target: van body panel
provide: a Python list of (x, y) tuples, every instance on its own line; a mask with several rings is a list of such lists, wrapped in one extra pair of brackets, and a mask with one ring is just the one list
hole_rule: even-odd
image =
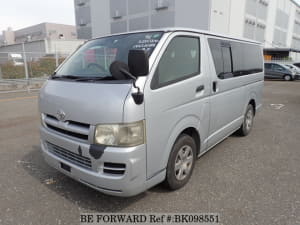
[(248, 77), (243, 77), (231, 78), (235, 81), (227, 80), (218, 80), (218, 92), (210, 97), (211, 107), (210, 124), (210, 128), (208, 142), (208, 147), (212, 146), (221, 139), (229, 133), (233, 132), (239, 128), (243, 120), (246, 109), (249, 103), (253, 99), (258, 107), (261, 105), (263, 81), (263, 73), (260, 73), (256, 75), (251, 75)]
[[(123, 121), (123, 105), (128, 93), (131, 89), (132, 83), (115, 84), (111, 83), (85, 83), (69, 81), (62, 81), (48, 80), (47, 83), (40, 92), (40, 98), (39, 103), (43, 113), (56, 117), (59, 110), (63, 110), (65, 114), (65, 121), (69, 120), (88, 124), (95, 125), (102, 123), (119, 123)], [(115, 89), (116, 85), (119, 87)]]
[[(176, 37), (183, 36), (199, 38), (201, 49), (201, 60), (203, 59), (203, 63), (201, 62), (201, 73), (187, 79), (153, 90), (151, 87), (151, 81), (153, 78), (155, 70), (151, 70), (149, 77), (145, 86), (145, 111), (147, 146), (147, 179), (166, 167), (170, 152), (175, 141), (179, 134), (186, 128), (193, 127), (197, 129), (201, 138), (206, 135), (208, 126), (209, 106), (208, 98), (209, 94), (209, 83), (207, 77), (207, 71), (205, 61), (206, 57), (202, 57), (205, 53), (206, 48), (204, 44), (202, 44), (201, 35), (182, 32), (175, 32), (169, 36), (169, 37), (159, 54), (154, 64), (153, 68), (156, 68), (163, 54), (171, 41)], [(204, 90), (197, 94), (196, 89), (201, 85), (204, 85)], [(202, 129), (200, 134), (199, 125), (203, 124)]]
[[(58, 170), (71, 177), (83, 183), (88, 184), (94, 188), (106, 193), (121, 196), (128, 196), (135, 195), (145, 189), (146, 163), (146, 156), (145, 145), (142, 145), (125, 149), (121, 148), (107, 147), (105, 150), (103, 155), (100, 159), (96, 160), (89, 155), (89, 144), (81, 143), (55, 133), (51, 132), (46, 128), (40, 128), (41, 138), (41, 145), (43, 154), (49, 164)], [(82, 155), (91, 159), (92, 161), (92, 169), (86, 169), (76, 165), (52, 153), (46, 143), (50, 143), (72, 152), (75, 154), (78, 152), (78, 147), (80, 146), (82, 150)], [(104, 164), (106, 162), (120, 163), (126, 165), (124, 175), (109, 175), (103, 172)], [(65, 170), (61, 167), (60, 163), (63, 163), (71, 167), (71, 171), (69, 172)]]
[[(208, 143), (207, 147), (209, 148), (213, 147), (217, 143), (218, 143), (230, 134), (239, 129), (243, 121), (247, 106), (252, 98), (255, 100), (256, 104), (260, 105), (262, 96), (262, 85), (256, 84), (259, 82), (263, 84), (263, 72), (248, 75), (233, 77), (229, 79), (220, 79), (217, 75), (216, 69), (214, 65), (213, 57), (211, 51), (209, 51), (210, 78), (212, 83), (215, 82), (216, 86), (216, 91), (211, 88), (210, 97), (210, 122), (209, 135), (206, 141)], [(216, 38), (220, 40), (231, 41), (226, 39)], [(263, 69), (263, 62), (260, 63)], [(207, 36), (207, 39), (213, 37)]]

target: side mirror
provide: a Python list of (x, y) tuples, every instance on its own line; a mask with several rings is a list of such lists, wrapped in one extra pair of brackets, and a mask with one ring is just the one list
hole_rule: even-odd
[(128, 56), (128, 62), (129, 70), (132, 75), (136, 77), (149, 75), (148, 74), (149, 72), (149, 63), (148, 54), (143, 50), (130, 50)]
[(138, 91), (134, 93), (132, 93), (132, 96), (136, 104), (139, 105), (143, 103), (144, 99), (144, 94), (141, 92), (139, 87), (137, 85), (136, 87), (136, 82), (137, 78), (129, 72), (129, 68), (128, 67), (124, 62), (118, 61), (114, 61), (110, 66), (110, 71), (112, 75), (115, 79), (120, 80), (124, 79), (127, 77), (133, 79), (133, 85)]

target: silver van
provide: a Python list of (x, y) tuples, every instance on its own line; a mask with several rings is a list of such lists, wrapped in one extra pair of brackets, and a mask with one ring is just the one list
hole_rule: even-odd
[(107, 194), (119, 196), (131, 196), (136, 195), (162, 182), (172, 190), (180, 188), (186, 184), (190, 178), (195, 165), (195, 160), (224, 139), (236, 131), (245, 136), (252, 130), (254, 116), (262, 106), (262, 92), (264, 76), (264, 65), (261, 45), (257, 42), (227, 37), (203, 31), (185, 29), (167, 28), (159, 30), (151, 30), (120, 34), (93, 39), (85, 43), (56, 70), (40, 91), (39, 104), (41, 115), (41, 147), (44, 157), (48, 164), (65, 174), (95, 189)]

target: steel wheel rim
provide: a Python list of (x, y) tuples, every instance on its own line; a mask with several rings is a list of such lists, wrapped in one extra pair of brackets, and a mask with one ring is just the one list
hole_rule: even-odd
[(175, 172), (175, 176), (177, 180), (183, 180), (190, 174), (192, 166), (193, 166), (193, 161), (194, 157), (192, 148), (190, 146), (186, 145), (185, 145), (181, 147), (176, 156), (175, 161), (175, 166), (174, 170)]
[(251, 110), (249, 110), (246, 115), (245, 123), (246, 127), (246, 129), (248, 132), (251, 128), (253, 123), (253, 111)]
[(285, 80), (288, 81), (292, 80), (291, 79), (290, 76), (285, 76)]

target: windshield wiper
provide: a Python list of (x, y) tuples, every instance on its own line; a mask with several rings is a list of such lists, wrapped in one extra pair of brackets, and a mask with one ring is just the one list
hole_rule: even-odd
[(79, 78), (78, 76), (71, 75), (67, 75), (59, 76), (55, 75), (50, 78), (52, 79), (70, 79), (75, 80)]
[(50, 78), (51, 79), (60, 79), (65, 80), (63, 79), (68, 79), (78, 82), (76, 81), (80, 82), (89, 81), (93, 82), (92, 81), (109, 80), (113, 80), (115, 79), (111, 76), (99, 77), (87, 77), (81, 76), (67, 75), (59, 76), (55, 75)]
[(81, 78), (76, 77), (79, 78), (74, 80), (76, 81), (93, 81), (108, 80), (114, 80), (114, 78), (110, 76), (107, 76), (103, 77), (79, 77)]

